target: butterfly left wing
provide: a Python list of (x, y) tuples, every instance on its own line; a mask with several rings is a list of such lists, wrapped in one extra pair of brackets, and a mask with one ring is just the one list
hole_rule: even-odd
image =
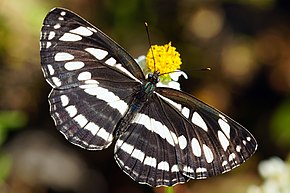
[(42, 70), (47, 82), (53, 87), (52, 91), (49, 96), (50, 112), (53, 119), (58, 130), (72, 143), (87, 149), (99, 150), (108, 147), (113, 141), (113, 133), (116, 126), (128, 109), (136, 89), (141, 85), (144, 76), (138, 65), (130, 55), (122, 48), (101, 31), (74, 13), (68, 10), (60, 8), (55, 8), (48, 13), (44, 20), (41, 31), (40, 46), (41, 64)]
[(156, 88), (148, 105), (139, 112), (126, 132), (117, 142), (115, 148), (115, 158), (121, 168), (136, 181), (154, 186), (158, 186), (163, 185), (167, 186), (185, 182), (190, 178), (195, 179), (201, 179), (227, 172), (241, 164), (253, 154), (257, 148), (257, 144), (253, 136), (243, 127), (224, 114), (216, 110), (188, 94), (183, 92), (168, 88)]

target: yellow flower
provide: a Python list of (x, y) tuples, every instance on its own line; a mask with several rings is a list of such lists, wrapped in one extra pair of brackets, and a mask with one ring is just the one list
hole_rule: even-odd
[[(146, 63), (151, 72), (158, 71), (161, 75), (164, 74), (173, 72), (180, 68), (181, 63), (182, 64), (181, 60), (180, 55), (176, 50), (176, 48), (171, 46), (171, 42), (168, 42), (170, 43), (163, 45), (165, 46), (153, 45), (149, 50), (146, 57)], [(154, 55), (154, 59), (152, 56), (152, 51)]]

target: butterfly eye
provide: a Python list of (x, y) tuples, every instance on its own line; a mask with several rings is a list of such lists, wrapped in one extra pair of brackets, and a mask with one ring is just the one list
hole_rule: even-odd
[(151, 79), (153, 77), (153, 73), (149, 73), (147, 76), (148, 79)]

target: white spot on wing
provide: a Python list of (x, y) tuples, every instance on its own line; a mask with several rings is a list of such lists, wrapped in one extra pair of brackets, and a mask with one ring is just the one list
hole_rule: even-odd
[(219, 119), (218, 121), (219, 125), (221, 128), (223, 132), (224, 132), (228, 139), (230, 139), (230, 125), (222, 119)]
[(227, 161), (223, 161), (222, 164), (223, 168), (224, 167), (229, 164), (228, 163)]
[(236, 151), (239, 152), (241, 151), (241, 146), (239, 145), (236, 146)]
[(74, 56), (68, 53), (64, 52), (58, 52), (60, 53), (56, 53), (55, 58), (54, 56), (55, 61), (65, 61), (74, 59)]
[(65, 19), (62, 17), (60, 17), (57, 19), (63, 21)]
[(187, 142), (186, 138), (182, 135), (178, 137), (178, 141), (179, 145), (182, 150), (186, 148), (187, 144)]
[(189, 173), (194, 173), (193, 167), (192, 169), (190, 166), (184, 166), (183, 171)]
[(83, 89), (85, 89), (94, 88), (98, 86), (99, 82), (95, 80), (89, 79), (91, 80), (85, 80), (84, 83), (86, 84), (83, 85), (78, 86)]
[(73, 105), (71, 105), (65, 108), (68, 113), (70, 117), (73, 117), (77, 114), (77, 110), (75, 106)]
[(63, 107), (67, 106), (69, 103), (69, 98), (65, 95), (61, 95), (60, 98), (61, 102)]
[(207, 172), (207, 169), (202, 167), (198, 167), (196, 170), (196, 173), (203, 173)]
[(88, 94), (96, 96), (97, 98), (106, 102), (113, 108), (117, 109), (122, 115), (124, 115), (128, 108), (128, 107), (127, 103), (122, 100), (112, 92), (104, 88), (100, 87), (96, 84), (93, 85), (88, 87), (88, 85), (83, 85), (79, 87), (81, 88), (85, 88), (84, 91)]
[(200, 157), (201, 155), (201, 147), (197, 139), (195, 138), (193, 138), (191, 142), (192, 151), (195, 156)]
[(203, 150), (207, 163), (211, 163), (213, 160), (214, 159), (213, 154), (211, 150), (207, 145), (203, 144)]
[[(91, 80), (86, 80), (85, 83), (88, 84), (99, 84), (99, 82), (95, 80), (89, 79)], [(91, 85), (94, 86), (96, 85)]]
[(58, 22), (55, 26), (54, 24), (54, 29), (59, 29), (61, 26)]
[(171, 167), (171, 172), (179, 172), (178, 164), (177, 166), (176, 164)]
[(225, 150), (223, 151), (226, 151), (229, 145), (229, 141), (222, 131), (219, 130), (218, 133), (218, 138), (221, 144), (223, 149)]
[(230, 162), (234, 160), (236, 156), (234, 153), (232, 153), (228, 156), (230, 157), (228, 158)]
[(61, 82), (59, 78), (55, 77), (52, 77), (51, 79), (55, 86), (59, 87), (60, 85), (61, 87)]
[(89, 72), (81, 72), (78, 76), (78, 80), (82, 81), (83, 80), (87, 80), (91, 79), (91, 73)]
[(122, 115), (124, 115), (128, 108), (127, 102), (126, 104), (123, 100), (119, 99), (119, 100), (109, 103), (110, 106), (115, 109), (119, 109), (118, 110)]
[(80, 69), (85, 66), (84, 62), (78, 61), (73, 61), (65, 63), (64, 67), (66, 67), (64, 68), (70, 71), (75, 70), (76, 70)]
[(84, 36), (90, 36), (94, 33), (92, 31), (85, 27), (81, 26), (77, 28), (69, 31), (72, 33), (73, 33)]
[(182, 114), (187, 118), (189, 118), (190, 112), (189, 108), (185, 107), (183, 107), (181, 111)]
[(104, 50), (95, 48), (86, 48), (85, 51), (86, 51), (92, 55), (99, 60), (101, 60), (105, 58), (108, 54), (108, 52)]
[(131, 155), (132, 157), (137, 159), (142, 162), (143, 162), (144, 158), (145, 158), (145, 154), (140, 150), (136, 149), (134, 149)]
[(46, 42), (46, 48), (48, 48), (52, 45), (51, 42)]
[(111, 66), (114, 66), (116, 64), (116, 60), (112, 57), (108, 59), (104, 62), (107, 64)]
[(157, 169), (167, 171), (169, 171), (169, 166), (168, 162), (164, 161), (163, 161), (159, 162), (159, 163), (157, 167)]
[(55, 36), (57, 34), (53, 31), (50, 31), (49, 35), (48, 36), (48, 40), (52, 40)]
[(73, 118), (74, 120), (75, 121), (79, 124), (80, 127), (84, 127), (88, 122), (88, 120), (82, 115), (80, 114)]
[(167, 141), (170, 145), (175, 146), (175, 140), (177, 137), (171, 135), (175, 135), (174, 133), (170, 132), (170, 130), (164, 125), (160, 122), (156, 120), (153, 118), (147, 117), (149, 116), (141, 113), (138, 113), (132, 121), (132, 123), (135, 123), (140, 124), (145, 126), (145, 128), (149, 130), (154, 132)]
[(134, 150), (134, 146), (131, 145), (125, 142), (121, 141), (118, 143), (122, 143), (120, 146), (121, 149), (125, 152), (129, 154), (131, 154), (133, 151)]
[(105, 140), (106, 141), (112, 141), (113, 137), (110, 133), (107, 132), (104, 128), (100, 128), (98, 132), (97, 131), (97, 136), (98, 136)]
[(48, 70), (50, 75), (53, 75), (55, 71), (54, 70), (52, 66), (53, 65), (47, 65)]
[(87, 131), (88, 130), (94, 135), (96, 135), (98, 132), (100, 128), (99, 127), (99, 126), (92, 122), (90, 122), (84, 127)]
[(78, 35), (70, 33), (66, 33), (61, 37), (59, 39), (60, 41), (64, 41), (71, 42), (78, 41), (82, 39), (82, 37)]
[(200, 115), (196, 112), (194, 112), (192, 116), (192, 122), (203, 129), (203, 130), (207, 132), (208, 130), (206, 123), (204, 121)]
[(66, 14), (65, 10), (64, 12), (63, 10), (60, 14), (61, 16), (65, 16)]
[(172, 100), (164, 96), (157, 93), (157, 95), (170, 104), (176, 108), (180, 111), (181, 111), (181, 104), (179, 104)]
[(148, 156), (146, 156), (146, 157), (143, 164), (146, 165), (150, 166), (154, 168), (156, 167), (157, 163), (155, 158)]

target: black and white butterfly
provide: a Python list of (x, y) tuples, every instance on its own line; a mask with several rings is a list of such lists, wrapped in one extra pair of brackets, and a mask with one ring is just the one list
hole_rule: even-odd
[(72, 143), (89, 150), (100, 150), (108, 147), (116, 139), (114, 157), (121, 169), (135, 181), (153, 186), (169, 186), (185, 182), (191, 179), (202, 179), (224, 173), (240, 165), (254, 153), (257, 147), (256, 140), (245, 128), (224, 114), (190, 95), (184, 92), (168, 88), (156, 87), (159, 77), (158, 71), (151, 74), (146, 78), (136, 62), (123, 48), (98, 29), (67, 9), (55, 8), (45, 18), (41, 32), (40, 49), (42, 70), (47, 81), (53, 88), (49, 96), (50, 112), (58, 130)]

